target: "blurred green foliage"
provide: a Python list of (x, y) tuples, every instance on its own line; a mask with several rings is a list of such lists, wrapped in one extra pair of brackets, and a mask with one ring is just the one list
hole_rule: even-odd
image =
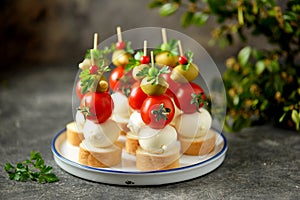
[[(227, 102), (227, 112), (225, 126), (226, 131), (239, 131), (243, 128), (259, 124), (271, 123), (281, 127), (300, 131), (300, 15), (300, 0), (275, 1), (273, 0), (187, 0), (183, 1), (179, 0), (153, 0), (149, 5), (150, 8), (158, 8), (161, 16), (169, 16), (180, 10), (182, 13), (179, 21), (183, 27), (194, 25), (199, 27), (204, 25), (210, 20), (215, 20), (218, 26), (212, 31), (210, 44), (218, 44), (222, 47), (232, 45), (236, 39), (244, 42), (245, 46), (240, 50), (238, 54), (227, 59), (226, 63), (227, 69), (223, 75), (223, 79), (226, 90)], [(268, 43), (272, 44), (272, 49), (258, 49), (253, 46), (247, 46), (247, 38), (260, 35), (265, 37)]]

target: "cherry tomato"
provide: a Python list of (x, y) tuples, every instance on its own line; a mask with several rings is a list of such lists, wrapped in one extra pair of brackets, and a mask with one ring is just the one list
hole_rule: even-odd
[(120, 41), (116, 43), (116, 49), (121, 50), (121, 49), (125, 49), (126, 45), (127, 44), (123, 41)]
[(124, 68), (120, 66), (118, 67), (116, 67), (111, 73), (109, 79), (109, 85), (112, 90), (115, 91), (115, 89), (117, 82), (121, 79), (124, 74)]
[(175, 98), (175, 95), (179, 87), (179, 83), (178, 83), (172, 79), (170, 78), (171, 74), (172, 73), (167, 73), (169, 74), (163, 74), (161, 75), (166, 81), (169, 85), (169, 87), (167, 89), (166, 94), (171, 97), (174, 98)]
[(174, 117), (175, 110), (174, 105), (170, 97), (166, 95), (161, 95), (159, 96), (148, 96), (144, 101), (141, 107), (140, 111), (142, 119), (146, 125), (150, 126), (152, 128), (157, 129), (161, 129), (171, 122)]
[(178, 58), (178, 62), (183, 65), (184, 65), (188, 64), (188, 60), (185, 56), (181, 56)]
[(130, 105), (132, 109), (136, 110), (140, 110), (141, 107), (144, 101), (148, 96), (148, 95), (144, 93), (140, 86), (140, 82), (136, 82), (132, 85), (131, 90), (131, 91), (128, 97), (129, 105)]
[(180, 109), (185, 113), (192, 113), (197, 112), (199, 108), (200, 108), (205, 104), (203, 103), (206, 99), (206, 97), (203, 90), (200, 86), (195, 83), (191, 82), (187, 83), (185, 83), (181, 84), (176, 93), (176, 98), (174, 99), (176, 106)]
[(75, 89), (77, 97), (81, 100), (83, 98), (84, 94), (82, 94), (82, 92), (81, 79), (79, 79), (76, 84), (76, 88)]
[(140, 63), (142, 64), (146, 64), (150, 63), (150, 57), (148, 56), (142, 56), (140, 59)]
[(96, 123), (102, 123), (104, 122), (111, 116), (114, 106), (113, 100), (108, 92), (89, 92), (84, 95), (84, 96), (81, 102), (80, 108), (83, 114), (86, 115), (86, 118)]
[(89, 70), (90, 74), (96, 74), (98, 71), (98, 67), (95, 65), (91, 65), (93, 66), (90, 66)]

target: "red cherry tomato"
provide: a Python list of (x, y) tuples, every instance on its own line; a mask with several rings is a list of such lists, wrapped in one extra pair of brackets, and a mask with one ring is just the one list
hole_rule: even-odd
[(111, 73), (109, 79), (109, 85), (112, 90), (115, 91), (115, 89), (117, 82), (121, 79), (124, 74), (124, 68), (120, 66), (118, 67), (116, 67)]
[(148, 95), (144, 93), (140, 86), (140, 82), (136, 82), (132, 85), (131, 90), (131, 91), (128, 97), (129, 105), (130, 105), (132, 109), (136, 110), (140, 110), (141, 107), (144, 101), (148, 96)]
[(142, 64), (146, 64), (150, 63), (150, 57), (148, 56), (142, 56), (140, 59), (140, 63)]
[(96, 74), (98, 71), (98, 67), (95, 65), (91, 65), (93, 66), (90, 66), (89, 70), (90, 74)]
[(175, 98), (175, 95), (179, 87), (179, 83), (175, 82), (174, 80), (170, 78), (171, 73), (167, 73), (169, 74), (163, 74), (161, 75), (166, 81), (169, 85), (169, 86), (166, 92), (167, 95), (173, 98)]
[[(198, 85), (194, 83), (190, 82), (189, 83), (185, 83), (181, 84), (176, 93), (176, 98), (174, 99), (176, 106), (180, 109), (185, 113), (192, 113), (197, 112), (199, 108), (200, 108), (205, 104), (200, 102), (203, 101), (206, 99), (203, 89)], [(199, 97), (198, 102), (199, 105), (197, 107), (197, 105), (193, 103), (193, 94), (198, 96)], [(197, 100), (195, 99), (194, 99), (195, 101)]]
[(84, 94), (82, 94), (82, 92), (81, 79), (79, 79), (76, 84), (76, 88), (75, 89), (77, 97), (81, 100), (83, 98)]
[(89, 92), (84, 95), (84, 96), (81, 102), (80, 108), (82, 112), (86, 115), (86, 118), (96, 123), (102, 123), (104, 122), (111, 116), (114, 106), (113, 100), (108, 92)]
[(116, 43), (116, 49), (121, 50), (121, 49), (125, 49), (126, 45), (127, 44), (123, 41), (120, 41)]
[(184, 65), (188, 64), (188, 60), (185, 56), (181, 56), (178, 58), (178, 62), (183, 65)]
[[(174, 105), (170, 97), (166, 95), (161, 95), (159, 96), (150, 96), (145, 99), (142, 105), (140, 110), (142, 119), (144, 122), (146, 124), (152, 128), (157, 129), (161, 129), (171, 122), (174, 117), (175, 110)], [(160, 109), (163, 108), (164, 110)], [(163, 113), (164, 117), (162, 115)]]

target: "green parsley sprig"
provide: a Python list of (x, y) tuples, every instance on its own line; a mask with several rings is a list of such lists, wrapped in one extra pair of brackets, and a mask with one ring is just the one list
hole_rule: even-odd
[(128, 72), (135, 67), (141, 64), (140, 62), (140, 58), (143, 56), (143, 52), (141, 51), (137, 51), (139, 52), (136, 52), (133, 58), (129, 58), (129, 62), (126, 66), (125, 64), (125, 72)]
[(98, 66), (102, 66), (106, 63), (108, 62), (107, 55), (112, 52), (112, 49), (108, 47), (104, 47), (102, 50), (96, 49), (89, 49), (86, 51), (85, 58), (90, 59), (91, 59), (91, 53), (93, 53), (93, 57), (96, 65)]
[(157, 68), (157, 67), (153, 65), (154, 66), (149, 68), (147, 67), (143, 68), (140, 72), (137, 73), (137, 76), (147, 77), (147, 81), (149, 82), (153, 81), (152, 84), (152, 85), (156, 85), (159, 84), (159, 76), (162, 74), (166, 74), (170, 73), (170, 70), (168, 66), (164, 66), (161, 68)]
[(58, 177), (54, 174), (50, 172), (52, 171), (52, 166), (46, 166), (42, 157), (40, 153), (39, 152), (31, 151), (30, 155), (30, 159), (25, 160), (25, 161), (19, 163), (15, 166), (9, 163), (6, 163), (4, 167), (5, 170), (8, 174), (10, 180), (20, 181), (24, 182), (28, 180), (35, 181), (39, 183), (49, 183), (59, 181)]
[(186, 65), (182, 65), (182, 69), (185, 71), (186, 71), (190, 68), (189, 67), (191, 64), (193, 60), (193, 55), (195, 54), (191, 51), (189, 50), (184, 54), (188, 60), (188, 63)]
[(171, 109), (165, 107), (163, 103), (158, 106), (160, 107), (156, 109), (151, 111), (152, 114), (156, 116), (155, 117), (156, 122), (159, 122), (161, 120), (168, 120), (168, 115), (171, 111)]
[(191, 94), (192, 98), (190, 102), (190, 104), (195, 105), (197, 112), (201, 112), (200, 111), (199, 107), (203, 107), (201, 106), (205, 105), (207, 106), (209, 102), (204, 98), (202, 97), (205, 96), (205, 93), (203, 92), (198, 94), (193, 93)]
[(82, 94), (84, 94), (88, 92), (89, 91), (91, 91), (96, 88), (94, 88), (98, 83), (101, 77), (105, 72), (109, 72), (111, 69), (108, 67), (110, 66), (101, 66), (103, 67), (99, 67), (98, 72), (95, 74), (91, 74), (89, 70), (90, 69), (86, 69), (81, 72), (79, 76), (81, 80)]
[(178, 40), (174, 39), (169, 39), (167, 43), (164, 43), (157, 47), (154, 51), (154, 53), (155, 55), (162, 52), (168, 52), (172, 55), (175, 56), (179, 55), (178, 48), (177, 49)]

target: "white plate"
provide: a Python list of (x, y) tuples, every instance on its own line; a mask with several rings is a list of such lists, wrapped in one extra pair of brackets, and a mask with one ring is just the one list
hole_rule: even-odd
[(65, 133), (66, 129), (63, 129), (54, 136), (51, 147), (56, 163), (63, 169), (69, 173), (76, 176), (87, 180), (104, 183), (122, 185), (156, 185), (172, 183), (188, 180), (204, 175), (212, 171), (222, 164), (225, 158), (225, 154), (227, 150), (227, 143), (226, 139), (222, 133), (217, 132), (216, 148), (210, 154), (203, 156), (192, 156), (182, 155), (180, 158), (180, 166), (181, 167), (167, 170), (145, 171), (140, 171), (135, 168), (135, 156), (128, 154), (123, 150), (122, 157), (122, 163), (112, 168), (96, 168), (83, 165), (78, 163), (78, 156), (79, 148), (71, 145), (67, 142)]

